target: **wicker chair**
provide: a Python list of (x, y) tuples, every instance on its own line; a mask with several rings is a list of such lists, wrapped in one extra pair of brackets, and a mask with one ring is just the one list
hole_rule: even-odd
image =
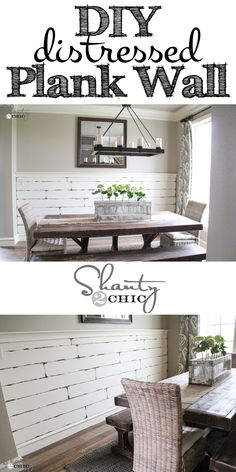
[[(193, 231), (173, 232), (162, 233), (160, 236), (160, 246), (162, 247), (179, 246), (185, 244), (192, 244), (198, 242), (199, 235), (199, 231)], [(203, 213), (206, 207), (206, 204), (190, 200), (189, 199), (185, 212), (185, 216), (196, 221), (200, 222), (202, 218)]]
[(156, 383), (144, 382), (127, 379), (122, 379), (122, 384), (126, 392), (131, 412), (133, 422), (134, 440), (134, 453), (133, 472), (192, 472), (195, 467), (204, 459), (205, 451), (205, 440), (203, 437), (204, 431), (196, 428), (182, 427), (182, 417), (181, 394), (179, 385), (164, 383)]
[(22, 205), (18, 210), (22, 218), (25, 230), (26, 236), (26, 253), (25, 260), (30, 261), (33, 255), (41, 257), (44, 256), (56, 255), (65, 253), (66, 244), (66, 240), (61, 238), (49, 239), (44, 239), (36, 240), (34, 237), (34, 231), (37, 226), (37, 222), (32, 208), (30, 204), (26, 203), (27, 204)]

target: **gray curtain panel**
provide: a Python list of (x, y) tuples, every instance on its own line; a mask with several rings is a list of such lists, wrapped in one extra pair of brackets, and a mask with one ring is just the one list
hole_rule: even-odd
[(180, 315), (179, 336), (179, 342), (178, 365), (178, 374), (188, 371), (189, 360), (196, 357), (194, 350), (193, 338), (199, 334), (199, 315)]
[(190, 120), (182, 123), (181, 145), (180, 154), (180, 158), (179, 169), (177, 179), (177, 192), (176, 211), (180, 214), (184, 214), (186, 206), (190, 197), (192, 176), (192, 128)]

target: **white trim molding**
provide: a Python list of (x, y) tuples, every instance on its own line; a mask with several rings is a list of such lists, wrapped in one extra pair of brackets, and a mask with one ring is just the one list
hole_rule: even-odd
[(0, 247), (6, 247), (10, 246), (9, 247), (13, 246), (18, 242), (18, 238), (16, 237), (17, 238), (11, 237), (7, 237), (9, 238), (0, 238)]
[(159, 329), (133, 329), (131, 324), (129, 327), (124, 329), (105, 329), (103, 325), (101, 331), (94, 329), (72, 330), (60, 330), (30, 331), (20, 331), (0, 332), (0, 344), (15, 343), (26, 341), (52, 340), (68, 338), (88, 338), (99, 339), (104, 337), (108, 339), (116, 337), (125, 337), (125, 338), (134, 336), (149, 337), (153, 337), (154, 334), (158, 335), (165, 334), (167, 330)]

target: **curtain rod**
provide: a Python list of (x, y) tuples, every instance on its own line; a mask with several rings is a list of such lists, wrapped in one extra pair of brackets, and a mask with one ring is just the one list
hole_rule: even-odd
[(188, 121), (192, 119), (196, 116), (212, 108), (211, 106), (208, 107), (199, 111), (194, 114), (190, 115), (185, 118), (179, 121), (182, 122), (180, 123)]

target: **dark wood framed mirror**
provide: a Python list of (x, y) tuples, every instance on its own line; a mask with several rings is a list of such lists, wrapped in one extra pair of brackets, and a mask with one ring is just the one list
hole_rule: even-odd
[[(87, 167), (92, 168), (96, 167), (117, 168), (125, 168), (127, 159), (126, 156), (115, 156), (95, 155), (94, 150), (94, 143), (99, 128), (102, 136), (112, 122), (112, 119), (94, 118), (84, 117), (82, 118), (78, 118), (77, 163), (77, 167)], [(116, 147), (117, 140), (123, 135), (123, 142), (124, 146), (127, 146), (127, 120), (116, 120), (112, 125), (107, 134), (103, 138), (103, 145), (106, 146)]]
[(84, 323), (102, 323), (121, 324), (131, 324), (132, 322), (132, 315), (81, 315), (81, 321)]

